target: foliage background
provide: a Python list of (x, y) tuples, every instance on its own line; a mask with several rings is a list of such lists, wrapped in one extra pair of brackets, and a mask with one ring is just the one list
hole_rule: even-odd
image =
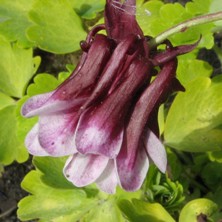
[[(222, 100), (221, 93), (222, 89), (221, 64), (222, 59), (221, 40), (221, 22), (199, 25), (184, 32), (173, 35), (170, 39), (174, 45), (188, 44), (196, 41), (202, 34), (202, 39), (196, 50), (179, 58), (177, 77), (186, 88), (186, 92), (172, 95), (164, 106), (159, 110), (159, 123), (162, 135), (168, 154), (169, 165), (167, 175), (161, 175), (155, 167), (151, 166), (142, 190), (134, 193), (127, 193), (118, 188), (117, 194), (110, 196), (101, 192), (93, 185), (82, 189), (76, 188), (64, 179), (62, 172), (65, 158), (35, 157), (33, 161), (34, 168), (26, 161), (30, 158), (24, 146), (24, 137), (38, 119), (23, 119), (20, 114), (21, 105), (31, 96), (52, 90), (68, 77), (74, 68), (80, 54), (79, 42), (85, 38), (88, 31), (93, 25), (103, 22), (102, 12), (105, 4), (104, 0), (93, 0), (89, 1), (81, 0), (18, 0), (14, 1), (0, 0), (0, 141), (0, 184), (2, 188), (0, 192), (1, 203), (6, 202), (10, 195), (11, 190), (7, 188), (7, 170), (17, 162), (17, 166), (27, 166), (23, 173), (28, 173), (21, 184), (22, 188), (30, 194), (19, 202), (18, 217), (23, 221), (37, 219), (41, 221), (128, 221), (138, 221), (169, 222), (174, 221), (187, 222), (197, 221), (197, 216), (201, 213), (207, 215), (209, 221), (219, 221), (222, 217), (221, 212), (222, 200)], [(147, 1), (137, 0), (137, 19), (146, 35), (154, 36), (182, 21), (201, 15), (217, 11), (221, 8), (221, 0), (194, 0), (187, 3), (183, 1), (172, 3), (156, 0)], [(9, 206), (9, 211), (1, 206), (2, 212), (0, 216), (6, 221), (5, 212), (9, 214), (17, 203), (13, 201), (13, 207)], [(14, 183), (20, 183), (18, 178)]]

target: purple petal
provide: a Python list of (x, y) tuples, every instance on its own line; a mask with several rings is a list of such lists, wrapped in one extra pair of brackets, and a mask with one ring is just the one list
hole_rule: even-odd
[(82, 108), (86, 108), (93, 104), (100, 97), (106, 95), (106, 94), (110, 88), (114, 81), (116, 79), (120, 76), (117, 75), (120, 75), (118, 71), (121, 69), (123, 65), (129, 67), (132, 61), (129, 58), (127, 61), (128, 54), (127, 56), (127, 51), (129, 51), (130, 47), (135, 44), (136, 39), (138, 38), (134, 36), (129, 36), (129, 38), (125, 39), (117, 45), (110, 59), (106, 65), (100, 79), (99, 79), (98, 83), (90, 96), (87, 101)]
[(111, 47), (111, 41), (107, 37), (103, 35), (97, 34), (92, 42), (90, 47), (86, 58), (84, 63), (81, 67), (77, 74), (69, 78), (61, 85), (57, 88), (53, 96), (55, 98), (61, 100), (66, 100), (71, 101), (75, 98), (82, 97), (87, 97), (91, 95), (93, 88), (94, 90), (95, 85), (103, 70), (110, 57), (112, 48)]
[(121, 147), (123, 135), (123, 125), (121, 124), (115, 126), (114, 124), (110, 125), (111, 117), (109, 120), (109, 116), (106, 117), (102, 114), (92, 114), (95, 112), (92, 107), (82, 114), (78, 124), (75, 136), (76, 140), (76, 146), (78, 151), (83, 154), (87, 154), (87, 153), (104, 155), (110, 158), (116, 157)]
[(148, 124), (152, 123), (153, 119), (150, 117), (154, 117), (156, 116), (152, 113), (157, 111), (160, 105), (164, 100), (171, 90), (172, 84), (175, 78), (177, 63), (175, 59), (165, 64), (160, 72), (157, 76), (151, 83), (143, 92), (137, 102), (132, 113), (129, 125), (127, 126), (127, 130), (133, 135), (135, 134), (140, 136), (141, 137), (146, 124), (148, 123)]
[(92, 107), (87, 110), (82, 114), (77, 127), (76, 132), (76, 146), (78, 151), (83, 154), (89, 153), (96, 154), (104, 155), (112, 159), (116, 157), (121, 147), (123, 137), (123, 133), (126, 115), (128, 112), (128, 106), (132, 99), (134, 95), (142, 84), (147, 78), (146, 72), (148, 68), (146, 63), (139, 61), (134, 61), (130, 66), (126, 74), (124, 81), (100, 104), (96, 106)]
[(77, 68), (69, 78), (55, 90), (51, 92), (31, 97), (22, 107), (22, 116), (29, 117), (37, 115), (46, 114), (62, 111), (73, 107), (81, 105), (91, 93), (94, 86), (105, 65), (110, 57), (111, 46), (111, 42), (103, 35), (96, 35), (87, 55), (84, 54), (83, 58)]
[(154, 164), (158, 167), (160, 171), (164, 173), (166, 172), (167, 162), (167, 157), (165, 148), (159, 139), (151, 130), (147, 130), (147, 131), (144, 137), (144, 141), (149, 157), (153, 160)]
[(114, 163), (114, 160), (109, 160), (109, 161), (105, 169), (101, 175), (96, 181), (96, 183), (100, 190), (104, 191), (105, 192), (110, 194), (114, 194), (116, 191), (116, 186), (118, 185), (118, 181), (117, 174)]
[(101, 156), (97, 155), (88, 155), (74, 154), (73, 156), (68, 159), (64, 168), (64, 174), (67, 179), (67, 180), (71, 181), (74, 185), (78, 187), (82, 187), (90, 184), (96, 181), (96, 180), (102, 173), (106, 167), (108, 163), (109, 159), (106, 157)]
[[(116, 164), (119, 178), (121, 187), (127, 191), (135, 191), (139, 189), (142, 185), (143, 182), (145, 178), (149, 167), (149, 163), (147, 155), (143, 146), (141, 145), (136, 151), (132, 149), (132, 150), (128, 148), (128, 151), (126, 147), (122, 147), (120, 153), (116, 159)], [(130, 146), (130, 143), (126, 145)]]
[(46, 149), (43, 149), (39, 143), (38, 136), (39, 128), (39, 124), (37, 123), (29, 132), (26, 137), (25, 142), (25, 144), (27, 148), (29, 153), (35, 156), (49, 156), (49, 154), (44, 150)]
[(108, 34), (108, 36), (118, 42), (119, 42), (124, 39), (128, 36), (132, 34), (136, 36), (143, 36), (143, 34), (136, 20), (135, 15), (136, 8), (135, 4), (135, 0), (127, 0), (122, 3), (120, 0), (108, 0), (105, 9), (105, 20), (106, 30)]
[(51, 155), (54, 156), (61, 156), (70, 155), (76, 152), (75, 142), (74, 137), (74, 133), (79, 117), (79, 115), (75, 112), (72, 113), (64, 114), (63, 113), (40, 116), (39, 121), (39, 135), (38, 133), (39, 142), (44, 149)]
[(170, 48), (169, 49), (154, 56), (154, 58), (152, 60), (153, 65), (158, 66), (162, 64), (166, 63), (175, 58), (179, 55), (182, 55), (187, 53), (195, 49), (200, 41), (201, 39), (201, 37), (198, 41), (193, 44), (187, 45), (183, 45), (175, 47), (170, 46)]

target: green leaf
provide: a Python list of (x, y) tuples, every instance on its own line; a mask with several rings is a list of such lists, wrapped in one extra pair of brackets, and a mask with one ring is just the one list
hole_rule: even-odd
[(23, 162), (28, 159), (28, 154), (26, 150), (25, 148), (24, 150), (23, 144), (20, 144), (17, 139), (17, 135), (16, 128), (17, 130), (16, 115), (16, 105), (10, 105), (0, 110), (0, 123), (1, 121), (0, 128), (0, 163), (7, 165), (11, 163), (15, 160), (19, 162)]
[(105, 4), (105, 0), (91, 0), (90, 2), (86, 0), (69, 0), (75, 10), (80, 17), (81, 15), (81, 18), (88, 19), (92, 19), (96, 18), (96, 17), (98, 13), (103, 11), (104, 9)]
[(207, 194), (206, 198), (210, 199), (211, 200), (217, 204), (219, 206), (217, 212), (216, 212), (211, 216), (214, 222), (215, 221), (219, 222), (221, 220), (222, 216), (221, 205), (222, 207), (222, 197), (221, 199), (222, 193), (222, 188), (221, 184), (217, 186), (216, 190), (212, 190), (211, 192)]
[(201, 60), (193, 59), (179, 59), (179, 61), (177, 71), (177, 77), (183, 86), (184, 85), (185, 85), (191, 81), (194, 80), (199, 77), (210, 77), (213, 71), (213, 68), (206, 62)]
[(34, 25), (29, 28), (27, 32), (28, 38), (36, 44), (40, 48), (47, 51), (60, 54), (67, 53), (75, 51), (79, 49), (79, 42), (85, 39), (86, 35), (79, 17), (72, 8), (71, 4), (66, 0), (47, 0), (49, 1), (36, 0), (30, 13), (30, 19), (33, 21)]
[(125, 221), (116, 203), (116, 201), (114, 198), (110, 198), (107, 200), (103, 200), (105, 201), (101, 202), (101, 205), (97, 205), (95, 209), (90, 212), (87, 216), (85, 220), (91, 222), (105, 222), (103, 221), (110, 222), (123, 222)]
[(41, 178), (42, 181), (49, 186), (57, 188), (73, 188), (73, 186), (69, 181), (64, 178), (63, 171), (64, 164), (67, 158), (68, 157), (61, 158), (59, 159), (51, 157), (40, 158), (36, 157), (35, 159), (34, 157), (33, 163), (43, 174), (43, 176)]
[(217, 205), (213, 202), (210, 200), (203, 198), (199, 198), (201, 199), (196, 199), (187, 203), (180, 213), (179, 222), (197, 222), (197, 216), (201, 214), (203, 214), (209, 217), (217, 210)]
[(39, 73), (34, 79), (34, 83), (30, 84), (27, 90), (27, 95), (31, 97), (32, 96), (39, 94), (46, 93), (53, 90), (58, 86), (60, 82), (57, 78), (50, 74), (44, 73)]
[(5, 94), (1, 92), (0, 93), (0, 110), (14, 103), (16, 102), (12, 99), (12, 98)]
[(175, 221), (163, 207), (158, 203), (146, 203), (146, 202), (134, 199), (133, 198), (132, 204), (130, 201), (124, 200), (120, 200), (118, 204), (120, 208), (124, 213), (126, 215), (130, 222), (143, 222), (147, 221), (158, 222), (175, 222)]
[(84, 190), (76, 188), (69, 182), (65, 178), (62, 173), (62, 169), (65, 163), (66, 158), (39, 157), (34, 157), (34, 163), (38, 170), (29, 172), (21, 184), (23, 189), (27, 191), (32, 195), (24, 198), (20, 201), (19, 205), (18, 215), (21, 220), (27, 220), (40, 218), (41, 219), (48, 221), (55, 218), (64, 217), (73, 213), (78, 214), (81, 209), (85, 209), (84, 205), (88, 205), (88, 203), (91, 203), (91, 200), (87, 200), (87, 196)]
[[(175, 182), (171, 181), (171, 179), (166, 176), (161, 176), (160, 172), (151, 168), (151, 172), (150, 173), (150, 168), (147, 177), (144, 191), (146, 200), (151, 203), (157, 202), (170, 212), (174, 212), (179, 210), (181, 205), (185, 198), (183, 192), (183, 186), (177, 181)], [(171, 168), (169, 168), (170, 172), (170, 174), (174, 172), (170, 170), (172, 169)]]
[[(221, 11), (221, 2), (217, 0), (211, 0), (210, 11), (208, 12), (213, 13)], [(222, 22), (221, 20), (214, 22), (215, 26), (216, 24), (216, 29), (221, 30)]]
[(18, 47), (16, 43), (11, 45), (7, 40), (0, 36), (0, 52), (1, 56), (0, 65), (0, 87), (2, 91), (8, 95), (20, 98), (24, 93), (26, 86), (38, 67), (40, 63), (40, 57), (33, 58), (32, 55), (33, 54), (32, 49), (23, 49)]
[(222, 124), (222, 99), (221, 95), (222, 87), (222, 75), (220, 75), (212, 79), (206, 77), (198, 78), (186, 85), (186, 92), (182, 92), (178, 94), (173, 102), (166, 119), (165, 131), (164, 135), (165, 139), (165, 143), (169, 146), (179, 150), (189, 151), (194, 152), (211, 151), (222, 150), (222, 132), (221, 128)]
[(32, 194), (32, 195), (25, 198), (20, 201), (18, 205), (19, 209), (18, 210), (18, 217), (22, 220), (28, 220), (40, 218), (47, 219), (49, 220), (58, 217), (62, 215), (68, 215), (82, 207), (86, 201), (86, 195), (83, 190), (75, 189), (66, 189), (52, 188), (44, 184), (41, 179), (42, 173), (38, 171), (31, 171), (25, 178), (22, 184), (22, 188), (26, 190)]
[[(180, 23), (197, 16), (194, 11), (188, 10), (178, 3), (170, 4), (164, 4), (160, 1), (149, 1), (142, 5), (142, 10), (148, 10), (151, 14), (146, 16), (142, 15), (137, 15), (138, 23), (140, 24), (143, 31), (145, 35), (153, 36), (154, 37), (172, 27)], [(203, 25), (199, 25), (188, 29), (183, 32), (176, 33), (168, 38), (174, 45), (178, 45), (183, 44), (192, 43), (198, 40), (202, 35), (202, 39), (198, 45), (199, 48), (203, 47), (210, 48), (214, 45), (214, 40), (213, 35), (211, 31), (215, 25), (212, 24), (205, 24)], [(206, 13), (200, 10), (202, 15)]]
[[(160, 15), (160, 8), (165, 4), (161, 1), (149, 1), (145, 3), (144, 4), (139, 6), (140, 7), (140, 11), (143, 11), (148, 10), (150, 14), (150, 16), (145, 16), (142, 14), (137, 13), (136, 16), (138, 22), (145, 35), (149, 35), (154, 37), (155, 33), (151, 30), (151, 28), (156, 19), (158, 19)], [(161, 25), (163, 24), (158, 24)]]
[(188, 2), (185, 7), (187, 12), (188, 12), (195, 15), (205, 14), (208, 13), (211, 5), (212, 0), (204, 0), (206, 1), (198, 0), (192, 0), (192, 2)]
[(5, 36), (9, 41), (18, 41), (18, 44), (26, 48), (32, 46), (31, 42), (27, 39), (26, 34), (26, 29), (32, 24), (30, 20), (29, 22), (28, 15), (28, 13), (31, 8), (34, 1), (35, 0), (28, 0), (30, 1), (24, 0), (11, 1), (5, 0), (0, 0), (0, 34)]
[(82, 211), (76, 211), (69, 215), (65, 216), (59, 217), (53, 220), (53, 222), (59, 222), (68, 221), (72, 222), (76, 221), (83, 222), (105, 222), (103, 221), (110, 222), (124, 222), (126, 221), (118, 207), (116, 202), (119, 198), (115, 195), (109, 196), (107, 194), (105, 198), (94, 199), (91, 199), (91, 203), (82, 208)]
[(222, 173), (221, 175), (222, 169), (222, 163), (214, 162), (208, 162), (203, 168), (201, 175), (206, 186), (210, 188), (212, 190), (216, 190), (218, 186), (218, 184), (222, 184)]
[(217, 151), (213, 152), (208, 152), (208, 156), (211, 161), (215, 161), (219, 163), (222, 163), (222, 151)]
[(124, 198), (138, 197), (142, 193), (138, 192), (130, 193), (124, 192), (118, 189), (116, 195), (108, 195), (98, 190), (94, 185), (92, 185), (82, 188), (77, 188), (72, 184), (66, 180), (62, 172), (67, 157), (58, 158), (48, 157), (34, 157), (34, 164), (37, 170), (29, 172), (22, 183), (22, 188), (32, 195), (23, 198), (19, 203), (18, 215), (21, 220), (30, 220), (39, 218), (43, 221), (63, 222), (61, 221), (72, 222), (76, 221), (85, 222), (93, 222), (91, 221), (102, 222), (105, 220), (107, 222), (123, 222), (125, 221), (117, 205), (117, 200)]
[[(110, 222), (124, 222), (126, 221), (124, 217), (122, 216), (121, 212), (118, 208), (115, 198), (111, 197), (110, 197), (106, 199), (95, 200), (97, 199), (91, 200), (91, 203), (87, 205), (87, 201), (85, 205), (81, 210), (83, 211), (74, 211), (72, 214), (63, 216), (53, 219), (53, 222), (65, 222), (63, 221), (72, 222), (76, 221), (83, 222), (105, 222), (103, 221)], [(43, 220), (46, 222), (48, 221)]]
[(178, 179), (182, 172), (182, 167), (181, 163), (178, 158), (171, 149), (167, 149), (167, 155), (168, 163), (172, 176), (171, 176), (174, 181)]
[(158, 118), (159, 132), (161, 136), (164, 131), (165, 117), (164, 104), (163, 104), (159, 107), (158, 114)]
[(17, 126), (16, 115), (16, 102), (10, 97), (0, 92), (0, 120), (1, 124), (0, 129), (0, 163), (1, 163), (5, 165), (11, 164), (15, 159), (19, 162), (23, 162), (27, 160), (28, 156), (28, 154), (26, 150), (23, 146), (23, 141), (20, 142), (18, 139), (17, 130), (18, 124)]

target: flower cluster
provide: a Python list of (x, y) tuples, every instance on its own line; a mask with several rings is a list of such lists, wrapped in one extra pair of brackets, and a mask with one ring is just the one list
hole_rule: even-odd
[[(22, 107), (22, 115), (26, 117), (39, 116), (39, 121), (27, 135), (25, 143), (30, 153), (36, 156), (69, 156), (64, 168), (64, 176), (77, 187), (82, 187), (95, 182), (100, 189), (108, 193), (115, 193), (117, 184), (127, 191), (134, 191), (140, 188), (144, 180), (149, 167), (151, 159), (161, 172), (165, 172), (167, 163), (166, 153), (164, 147), (158, 137), (157, 111), (160, 105), (171, 91), (184, 89), (175, 77), (177, 63), (176, 56), (188, 52), (193, 49), (196, 45), (173, 47), (168, 43), (165, 51), (158, 53), (156, 49), (151, 51), (147, 44), (147, 40), (137, 23), (135, 17), (135, 0), (121, 1), (107, 0), (105, 11), (105, 25), (98, 25), (90, 31), (85, 41), (81, 42), (81, 46), (83, 53), (79, 63), (68, 79), (52, 92), (31, 97)], [(151, 83), (151, 78), (156, 66), (160, 66), (160, 71)], [(106, 30), (108, 36), (97, 33), (102, 29)]]

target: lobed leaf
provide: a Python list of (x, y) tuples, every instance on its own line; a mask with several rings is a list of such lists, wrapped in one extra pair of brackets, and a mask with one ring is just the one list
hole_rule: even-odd
[(91, 0), (90, 3), (86, 0), (69, 0), (76, 12), (81, 18), (90, 20), (96, 18), (96, 17), (98, 13), (103, 11), (104, 9), (105, 4), (105, 0)]
[[(138, 22), (142, 29), (145, 34), (153, 37), (170, 28), (175, 25), (192, 18), (210, 11), (210, 5), (209, 1), (205, 1), (204, 7), (200, 6), (199, 2), (194, 4), (194, 3), (189, 5), (189, 10), (185, 7), (178, 3), (170, 4), (172, 3), (165, 4), (160, 1), (147, 1), (142, 5), (140, 10), (147, 11), (150, 13), (146, 16), (138, 14), (137, 16)], [(214, 45), (213, 33), (211, 31), (215, 25), (211, 24), (203, 24), (205, 25), (200, 25), (190, 28), (186, 30), (183, 30), (179, 33), (174, 34), (173, 36), (169, 37), (169, 40), (175, 45), (183, 44), (192, 43), (198, 40), (202, 36), (201, 42), (198, 45), (199, 48), (203, 47), (210, 48)], [(198, 5), (199, 9), (195, 10), (196, 9), (196, 5)], [(202, 10), (203, 7), (206, 10)]]
[(26, 149), (24, 149), (23, 144), (19, 143), (18, 138), (17, 140), (17, 135), (16, 128), (17, 130), (16, 115), (16, 106), (17, 105), (13, 104), (7, 106), (0, 110), (0, 123), (1, 121), (0, 128), (0, 163), (7, 165), (11, 163), (15, 160), (19, 162), (23, 162), (27, 160), (28, 156)]
[(19, 209), (17, 213), (18, 213), (18, 217), (22, 220), (26, 220), (37, 219), (37, 218), (50, 220), (54, 218), (58, 217), (62, 215), (68, 215), (82, 207), (86, 202), (86, 195), (83, 190), (74, 189), (70, 189), (52, 188), (43, 183), (41, 179), (42, 173), (38, 171), (31, 171), (25, 178), (22, 184), (22, 188), (34, 195), (26, 197), (20, 201), (18, 205)]
[(59, 54), (72, 52), (80, 49), (79, 42), (85, 39), (86, 35), (81, 21), (79, 17), (72, 8), (72, 6), (68, 0), (50, 0), (48, 1), (36, 0), (34, 5), (30, 12), (29, 16), (33, 23), (33, 24), (27, 31), (28, 38), (36, 44), (40, 48), (46, 51), (55, 53)]
[(187, 86), (185, 85), (192, 81), (199, 77), (210, 77), (213, 72), (213, 68), (206, 62), (201, 60), (193, 59), (179, 59), (179, 61), (177, 71), (177, 77), (181, 83), (182, 85)]
[(165, 139), (165, 143), (169, 146), (179, 150), (195, 152), (211, 151), (222, 150), (222, 132), (221, 128), (222, 120), (222, 109), (221, 111), (222, 101), (221, 93), (222, 87), (222, 76), (220, 75), (212, 79), (205, 77), (198, 78), (188, 84), (187, 83), (186, 92), (179, 93), (174, 100), (167, 116), (164, 135)]
[(1, 92), (0, 93), (0, 110), (10, 105), (14, 104), (15, 101), (10, 97), (7, 95)]
[(19, 202), (18, 217), (22, 220), (40, 219), (40, 221), (47, 221), (60, 222), (64, 221), (71, 222), (75, 221), (86, 222), (96, 221), (97, 222), (103, 222), (104, 220), (108, 222), (123, 222), (125, 221), (116, 203), (119, 198), (125, 198), (138, 197), (138, 192), (133, 193), (129, 193), (121, 191), (118, 191), (116, 195), (110, 196), (101, 192), (93, 185), (81, 189), (76, 187), (65, 179), (64, 175), (61, 173), (67, 157), (58, 158), (48, 157), (34, 157), (34, 164), (37, 169), (28, 173), (22, 183), (22, 188), (31, 194), (31, 195), (24, 198)]
[(0, 90), (9, 95), (14, 97), (21, 98), (24, 94), (27, 85), (30, 80), (36, 71), (40, 63), (40, 57), (33, 57), (33, 53), (32, 49), (25, 49), (19, 48), (17, 44), (12, 44), (4, 38), (0, 36), (0, 52), (1, 56), (0, 65)]
[(0, 34), (7, 38), (7, 40), (13, 42), (17, 41), (19, 45), (25, 48), (33, 46), (32, 45), (32, 43), (27, 39), (26, 34), (26, 30), (32, 23), (28, 18), (28, 13), (31, 8), (34, 1), (35, 0), (28, 0), (30, 1), (24, 0), (9, 1), (7, 0), (0, 0)]

